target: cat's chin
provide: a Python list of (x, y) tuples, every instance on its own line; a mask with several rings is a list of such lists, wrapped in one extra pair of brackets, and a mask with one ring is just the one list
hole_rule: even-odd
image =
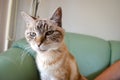
[(38, 53), (44, 54), (43, 53), (47, 52), (47, 50), (43, 50), (37, 49), (39, 50), (33, 50), (36, 51)]
[(56, 48), (50, 49), (44, 49), (38, 48), (40, 49), (36, 51), (38, 52), (42, 52), (40, 53), (48, 52), (56, 50)]

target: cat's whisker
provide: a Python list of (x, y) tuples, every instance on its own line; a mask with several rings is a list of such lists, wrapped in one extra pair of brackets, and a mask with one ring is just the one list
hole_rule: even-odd
[(28, 52), (29, 53), (31, 49), (29, 45), (27, 46), (26, 47), (22, 52), (21, 57), (21, 62), (20, 63), (22, 64), (26, 56), (27, 54), (28, 56)]

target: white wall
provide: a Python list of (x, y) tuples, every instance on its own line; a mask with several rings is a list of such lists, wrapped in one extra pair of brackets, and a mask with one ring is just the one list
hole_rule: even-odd
[(16, 21), (17, 19), (16, 24), (16, 35), (15, 40), (16, 40), (20, 39), (24, 37), (24, 33), (26, 28), (25, 23), (21, 15), (21, 11), (23, 11), (31, 15), (31, 8), (33, 0), (18, 0), (18, 5), (17, 12)]
[(60, 6), (63, 8), (63, 26), (66, 31), (90, 35), (102, 38), (106, 40), (120, 40), (120, 0), (39, 0), (41, 1), (41, 5), (40, 3), (39, 8), (38, 15), (43, 18), (50, 17), (50, 16), (57, 7)]

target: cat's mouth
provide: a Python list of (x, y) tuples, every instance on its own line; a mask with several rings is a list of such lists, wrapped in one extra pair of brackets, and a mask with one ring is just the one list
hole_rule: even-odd
[(39, 51), (43, 52), (47, 51), (47, 49), (42, 47), (43, 46), (40, 46), (38, 47)]
[(33, 50), (38, 52), (41, 51), (39, 52), (43, 52), (47, 51), (47, 49), (37, 45), (33, 45), (33, 43), (31, 46)]
[(48, 51), (43, 49), (38, 49), (42, 52)]

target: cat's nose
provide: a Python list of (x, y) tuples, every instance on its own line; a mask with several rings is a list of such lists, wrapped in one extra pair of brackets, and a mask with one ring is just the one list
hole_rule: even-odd
[(37, 47), (40, 47), (41, 43), (37, 45), (39, 46)]
[(44, 41), (44, 38), (42, 37), (36, 37), (36, 39), (35, 40), (38, 46), (39, 48), (40, 46)]

